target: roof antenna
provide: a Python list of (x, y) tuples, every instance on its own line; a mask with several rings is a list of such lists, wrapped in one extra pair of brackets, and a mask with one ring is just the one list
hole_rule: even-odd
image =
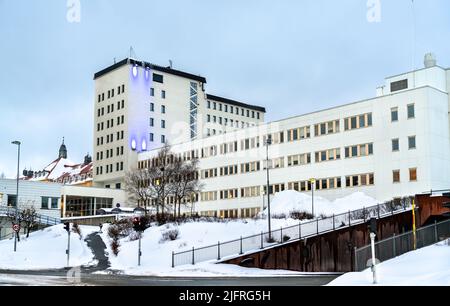
[(173, 67), (173, 61), (171, 60), (169, 60), (169, 66), (171, 70)]

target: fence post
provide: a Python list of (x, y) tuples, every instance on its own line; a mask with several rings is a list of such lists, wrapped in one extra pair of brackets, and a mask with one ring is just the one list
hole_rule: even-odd
[(172, 267), (173, 269), (175, 265), (174, 264), (174, 251), (172, 251)]
[(394, 232), (392, 239), (393, 241), (393, 258), (397, 257), (396, 256), (396, 236)]
[(319, 219), (315, 219), (318, 221), (316, 221), (316, 225), (317, 235), (319, 234)]
[(355, 268), (354, 266), (354, 271), (357, 272), (359, 271), (358, 267), (357, 254), (357, 248), (355, 245), (354, 250), (354, 262)]
[(195, 265), (195, 253), (194, 255), (195, 250), (193, 246), (192, 249), (192, 265)]
[(333, 214), (333, 230), (335, 230), (335, 214)]
[(218, 243), (218, 256), (217, 260), (220, 260), (221, 259), (220, 252), (220, 240)]
[(377, 205), (377, 209), (378, 219), (380, 219), (380, 207), (378, 203)]
[(241, 235), (240, 240), (240, 255), (244, 254), (243, 253), (243, 240)]
[(263, 249), (263, 233), (261, 230), (261, 249)]
[(438, 238), (437, 225), (437, 221), (435, 220), (434, 230), (435, 234), (435, 238), (436, 244), (438, 242)]
[(281, 235), (280, 244), (283, 243), (283, 229), (281, 226), (280, 230), (280, 234), (281, 232), (280, 237)]
[(299, 222), (299, 239), (301, 239), (301, 222)]
[(365, 209), (365, 207), (363, 207), (362, 213), (363, 211), (364, 224), (366, 221), (366, 217), (365, 212), (366, 214)]
[(351, 225), (351, 212), (349, 209), (349, 228)]

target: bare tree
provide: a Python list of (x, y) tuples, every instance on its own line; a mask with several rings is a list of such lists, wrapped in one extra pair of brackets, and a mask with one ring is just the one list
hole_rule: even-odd
[(198, 166), (199, 160), (195, 158), (187, 163), (180, 158), (173, 162), (174, 171), (175, 175), (172, 181), (172, 194), (175, 198), (174, 207), (174, 217), (177, 217), (177, 206), (178, 204), (178, 217), (182, 216), (181, 215), (181, 206), (183, 203), (187, 203), (189, 198), (193, 202), (195, 195), (204, 187), (200, 183), (198, 179)]
[(20, 212), (19, 217), (19, 222), (24, 224), (25, 229), (26, 233), (26, 237), (28, 238), (32, 229), (37, 225), (37, 213), (33, 205), (28, 208), (25, 208)]
[(131, 201), (137, 203), (138, 208), (143, 204), (145, 208), (145, 212), (147, 213), (147, 204), (150, 203), (152, 198), (156, 197), (156, 190), (152, 186), (150, 182), (154, 179), (154, 175), (147, 169), (134, 169), (134, 170), (127, 172), (125, 176), (125, 189)]

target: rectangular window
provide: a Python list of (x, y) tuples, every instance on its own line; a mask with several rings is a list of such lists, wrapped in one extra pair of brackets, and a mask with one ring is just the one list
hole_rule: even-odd
[(211, 115), (208, 114), (207, 117), (207, 122), (211, 122)]
[(390, 88), (391, 86), (391, 92), (395, 92), (400, 90), (407, 89), (408, 87), (408, 80), (406, 79), (398, 81), (395, 82), (392, 82)]
[(410, 170), (409, 168), (409, 173), (410, 181), (417, 181), (417, 168), (411, 168)]
[(412, 119), (415, 118), (415, 105), (413, 104), (411, 104), (407, 106), (407, 117), (408, 119)]
[(392, 108), (391, 111), (391, 122), (397, 122), (398, 120), (398, 108), (396, 107), (394, 108)]
[(392, 139), (392, 151), (395, 152), (399, 151), (399, 139)]
[(150, 111), (153, 112), (154, 112), (154, 103), (150, 103)]
[(150, 88), (150, 96), (152, 96), (153, 98), (154, 94), (154, 88)]
[(223, 104), (219, 103), (219, 111), (222, 111), (222, 105)]
[(154, 73), (153, 76), (153, 80), (154, 82), (163, 83), (163, 75), (158, 74)]
[(213, 102), (213, 109), (216, 110), (217, 108), (217, 103), (215, 102)]
[(411, 151), (411, 149), (416, 149), (416, 136), (411, 136), (409, 137), (408, 138), (408, 147)]
[(161, 107), (161, 113), (164, 114), (166, 113), (166, 108), (163, 104)]
[(166, 140), (165, 135), (161, 135), (161, 143), (164, 143), (162, 144), (166, 143)]
[(161, 128), (164, 128), (162, 129), (166, 128), (166, 124), (165, 120), (161, 120)]
[(210, 109), (211, 107), (211, 103), (208, 99), (207, 104), (207, 108)]
[(155, 134), (151, 133), (150, 132), (149, 137), (150, 142), (154, 142), (154, 135)]
[(400, 181), (400, 170), (394, 170), (393, 173), (393, 183), (399, 183)]
[(48, 197), (41, 197), (41, 209), (45, 209), (45, 210), (49, 209), (49, 204), (50, 198)]
[(372, 116), (371, 112), (366, 114), (360, 115), (352, 117), (345, 118), (344, 121), (344, 128), (346, 131), (350, 130), (363, 128), (372, 126)]
[[(57, 209), (59, 208), (58, 201), (59, 203), (59, 198), (51, 198), (51, 208), (53, 209)], [(113, 92), (114, 94), (114, 91)]]
[(150, 127), (153, 127), (154, 125), (154, 118), (150, 118), (150, 122), (149, 123)]
[(167, 91), (163, 90), (161, 92), (161, 97), (162, 99), (166, 99), (166, 92)]

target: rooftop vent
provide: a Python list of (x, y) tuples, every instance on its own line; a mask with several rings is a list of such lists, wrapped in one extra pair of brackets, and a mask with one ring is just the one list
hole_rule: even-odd
[(433, 53), (427, 53), (424, 57), (424, 64), (425, 68), (430, 68), (436, 66), (437, 62), (436, 57)]

